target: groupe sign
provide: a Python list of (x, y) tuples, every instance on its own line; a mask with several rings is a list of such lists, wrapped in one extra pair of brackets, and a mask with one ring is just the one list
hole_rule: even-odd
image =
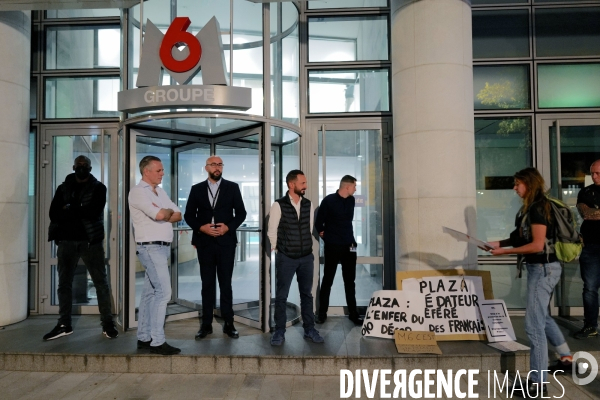
[[(151, 21), (147, 20), (141, 59), (136, 83), (137, 89), (125, 90), (118, 93), (118, 111), (133, 113), (156, 109), (201, 107), (230, 109), (244, 111), (251, 108), (251, 88), (227, 86), (224, 55), (218, 21), (213, 17), (195, 36), (186, 30), (192, 21), (187, 17), (177, 17), (173, 21), (164, 35)], [(164, 70), (179, 85), (161, 85)], [(201, 69), (203, 85), (188, 85)]]

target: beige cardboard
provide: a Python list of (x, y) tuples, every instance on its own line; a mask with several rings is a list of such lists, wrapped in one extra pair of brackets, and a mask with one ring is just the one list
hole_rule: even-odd
[(442, 353), (440, 348), (438, 347), (435, 333), (427, 331), (408, 331), (396, 330), (394, 333), (394, 337), (396, 348), (399, 353), (420, 354), (434, 354), (441, 355)]

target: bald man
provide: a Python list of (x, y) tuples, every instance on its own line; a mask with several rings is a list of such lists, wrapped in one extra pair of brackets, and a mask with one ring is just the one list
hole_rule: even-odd
[(73, 171), (57, 189), (50, 206), (49, 215), (51, 222), (47, 240), (54, 240), (57, 246), (57, 253), (59, 320), (55, 328), (42, 338), (47, 341), (72, 334), (71, 317), (73, 299), (72, 294), (72, 286), (79, 259), (83, 260), (95, 287), (104, 335), (111, 340), (119, 335), (113, 321), (111, 306), (110, 291), (107, 278), (103, 243), (105, 235), (104, 226), (104, 209), (106, 202), (107, 187), (91, 174), (92, 169), (91, 160), (83, 154), (74, 159)]
[(232, 338), (238, 338), (239, 335), (233, 324), (234, 313), (232, 307), (232, 279), (237, 241), (236, 230), (246, 218), (246, 212), (239, 187), (236, 183), (222, 179), (224, 165), (222, 159), (217, 156), (211, 156), (206, 161), (205, 170), (208, 175), (207, 180), (192, 186), (183, 218), (193, 231), (192, 244), (196, 247), (200, 266), (200, 272), (202, 283), (202, 321), (198, 332), (195, 338), (199, 340), (213, 333), (212, 324), (216, 293), (215, 281), (218, 276), (220, 292), (220, 303), (221, 315), (224, 320), (223, 332)]
[(581, 234), (583, 238), (584, 246), (579, 260), (581, 277), (584, 283), (583, 292), (584, 320), (584, 327), (575, 334), (575, 338), (580, 339), (598, 336), (597, 326), (598, 327), (599, 306), (598, 291), (600, 287), (600, 159), (591, 164), (590, 171), (593, 184), (582, 189), (578, 194), (577, 205), (578, 210), (584, 221), (581, 227)]

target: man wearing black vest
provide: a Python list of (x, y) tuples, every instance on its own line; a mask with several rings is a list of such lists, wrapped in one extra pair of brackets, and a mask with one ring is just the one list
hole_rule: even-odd
[(271, 243), (272, 250), (276, 252), (275, 260), (276, 278), (275, 319), (275, 331), (271, 338), (271, 345), (276, 346), (282, 345), (285, 340), (286, 310), (287, 297), (294, 275), (296, 275), (300, 294), (301, 310), (304, 332), (304, 338), (315, 343), (324, 343), (323, 339), (314, 327), (313, 301), (312, 291), (314, 262), (314, 257), (312, 253), (312, 234), (314, 210), (311, 201), (303, 197), (307, 187), (305, 174), (299, 170), (291, 170), (286, 177), (286, 182), (289, 189), (285, 196), (275, 201), (271, 207), (268, 228), (268, 236)]
[(104, 335), (110, 339), (118, 337), (118, 332), (114, 325), (111, 310), (110, 292), (107, 279), (103, 242), (105, 235), (104, 229), (103, 212), (106, 202), (107, 187), (90, 174), (92, 169), (90, 159), (82, 155), (75, 158), (73, 167), (74, 173), (67, 175), (64, 182), (58, 187), (51, 203), (49, 214), (51, 222), (48, 240), (54, 240), (57, 245), (57, 255), (59, 315), (58, 323), (54, 329), (43, 337), (44, 340), (52, 340), (74, 333), (71, 324), (72, 298), (72, 285), (79, 258), (83, 260), (95, 287)]
[(341, 180), (339, 188), (336, 192), (326, 196), (322, 201), (316, 217), (315, 226), (324, 242), (324, 254), (325, 260), (324, 271), (319, 298), (319, 311), (316, 316), (315, 323), (320, 324), (326, 321), (331, 289), (335, 276), (338, 264), (341, 263), (341, 267), (349, 318), (356, 325), (362, 325), (363, 319), (358, 315), (355, 293), (355, 285), (357, 254), (357, 245), (353, 232), (352, 221), (354, 217), (356, 184), (356, 178), (346, 174)]
[(212, 333), (213, 310), (215, 306), (216, 288), (215, 281), (218, 276), (220, 292), (220, 306), (224, 323), (223, 332), (232, 338), (238, 338), (239, 335), (233, 324), (234, 315), (232, 307), (233, 296), (232, 291), (232, 279), (237, 241), (236, 231), (245, 219), (247, 214), (244, 205), (239, 187), (236, 183), (222, 179), (222, 173), (224, 165), (221, 158), (216, 156), (212, 156), (207, 159), (205, 169), (209, 175), (207, 180), (192, 186), (186, 207), (184, 219), (193, 231), (192, 245), (196, 246), (200, 268), (200, 272), (202, 283), (202, 305), (203, 313), (200, 329), (196, 335), (196, 340), (201, 339)]

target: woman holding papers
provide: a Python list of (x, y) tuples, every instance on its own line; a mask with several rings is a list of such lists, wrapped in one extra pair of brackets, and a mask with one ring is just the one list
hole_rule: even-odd
[[(527, 335), (530, 341), (530, 372), (527, 385), (523, 390), (523, 396), (542, 397), (542, 393), (546, 395), (547, 370), (554, 371), (558, 370), (571, 371), (572, 361), (570, 350), (559, 328), (547, 311), (552, 293), (561, 276), (561, 266), (555, 254), (546, 252), (546, 243), (550, 244), (554, 243), (554, 230), (550, 204), (545, 195), (545, 180), (535, 168), (525, 168), (514, 175), (514, 190), (524, 203), (516, 216), (515, 229), (508, 239), (489, 243), (494, 248), (490, 251), (492, 255), (518, 254), (519, 263), (524, 258), (527, 271), (527, 300), (525, 326)], [(548, 368), (548, 350), (547, 339), (555, 348), (562, 358), (554, 365)]]

